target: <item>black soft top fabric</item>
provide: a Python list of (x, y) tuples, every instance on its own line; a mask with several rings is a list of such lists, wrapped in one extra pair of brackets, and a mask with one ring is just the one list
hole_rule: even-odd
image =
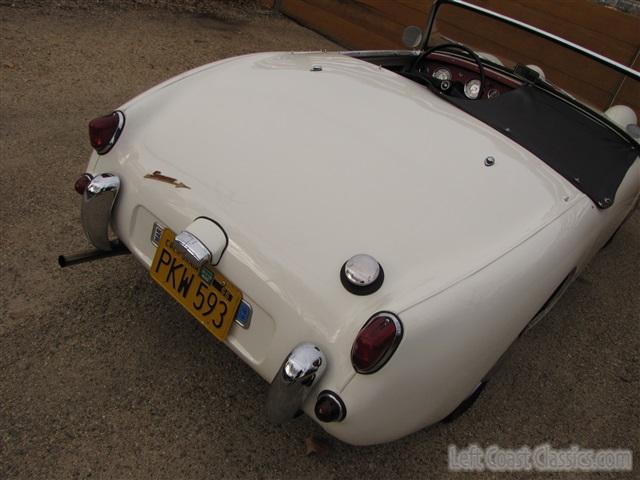
[(638, 147), (623, 139), (611, 129), (588, 117), (569, 104), (534, 86), (526, 85), (489, 100), (469, 100), (465, 98), (445, 97), (468, 113), (503, 133), (542, 160), (591, 198), (602, 209), (612, 205), (618, 188), (628, 170), (638, 155)]

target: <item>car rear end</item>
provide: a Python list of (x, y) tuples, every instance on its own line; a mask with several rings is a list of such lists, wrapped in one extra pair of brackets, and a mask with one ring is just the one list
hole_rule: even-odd
[[(577, 267), (598, 228), (588, 198), (532, 155), (410, 81), (366, 63), (336, 54), (276, 54), (243, 57), (207, 66), (151, 90), (110, 115), (92, 122), (91, 138), (95, 151), (75, 187), (83, 196), (82, 221), (89, 240), (104, 253), (125, 247), (151, 272), (151, 277), (271, 385), (266, 412), (275, 421), (286, 421), (302, 409), (336, 437), (356, 445), (391, 441), (445, 417), (469, 394), (571, 269)], [(206, 323), (193, 308), (225, 302), (210, 289), (228, 281), (227, 293), (241, 292), (243, 302), (223, 333)], [(344, 274), (348, 260), (361, 253), (368, 253), (382, 266), (371, 282), (381, 279), (375, 290), (359, 290), (357, 280)], [(489, 168), (484, 160), (489, 154), (497, 160)], [(310, 68), (321, 62), (325, 76)], [(371, 137), (371, 131), (391, 132), (386, 136)], [(585, 244), (572, 249), (577, 234)], [(374, 113), (383, 104), (387, 114)]]

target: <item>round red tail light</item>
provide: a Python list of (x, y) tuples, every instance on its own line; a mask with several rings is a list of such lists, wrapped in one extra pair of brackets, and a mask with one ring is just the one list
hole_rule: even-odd
[(381, 368), (389, 359), (393, 354), (397, 347), (402, 337), (403, 332), (402, 325), (398, 317), (391, 313), (387, 312), (381, 312), (376, 314), (368, 320), (358, 334), (354, 342), (351, 353), (352, 363), (355, 369), (358, 373), (367, 374), (373, 373)]
[(343, 402), (338, 395), (330, 391), (325, 390), (319, 394), (317, 402), (314, 410), (318, 419), (324, 422), (331, 422), (342, 421), (346, 415), (346, 408)]
[(81, 195), (84, 194), (85, 191), (88, 186), (91, 182), (93, 178), (92, 175), (88, 174), (89, 173), (84, 173), (77, 179), (74, 185), (74, 188), (77, 193)]
[(106, 154), (115, 144), (124, 126), (125, 120), (124, 113), (115, 110), (112, 114), (96, 118), (90, 121), (89, 126), (89, 134), (91, 144), (98, 154)]

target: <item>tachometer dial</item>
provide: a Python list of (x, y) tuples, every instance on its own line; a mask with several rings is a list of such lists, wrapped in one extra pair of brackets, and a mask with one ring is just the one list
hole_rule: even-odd
[(436, 70), (435, 70), (432, 76), (440, 81), (451, 80), (452, 75), (450, 71), (448, 69), (444, 68), (440, 68)]
[(480, 93), (481, 83), (479, 79), (472, 79), (465, 84), (464, 88), (464, 92), (468, 99), (477, 99)]

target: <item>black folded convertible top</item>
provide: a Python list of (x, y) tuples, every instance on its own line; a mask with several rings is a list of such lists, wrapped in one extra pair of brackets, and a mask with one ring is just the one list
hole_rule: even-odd
[(601, 208), (607, 208), (613, 204), (618, 187), (639, 153), (638, 145), (624, 138), (612, 129), (588, 116), (569, 103), (532, 85), (526, 85), (489, 100), (471, 100), (449, 96), (445, 98), (463, 110), (506, 135), (546, 163), (592, 199)]

